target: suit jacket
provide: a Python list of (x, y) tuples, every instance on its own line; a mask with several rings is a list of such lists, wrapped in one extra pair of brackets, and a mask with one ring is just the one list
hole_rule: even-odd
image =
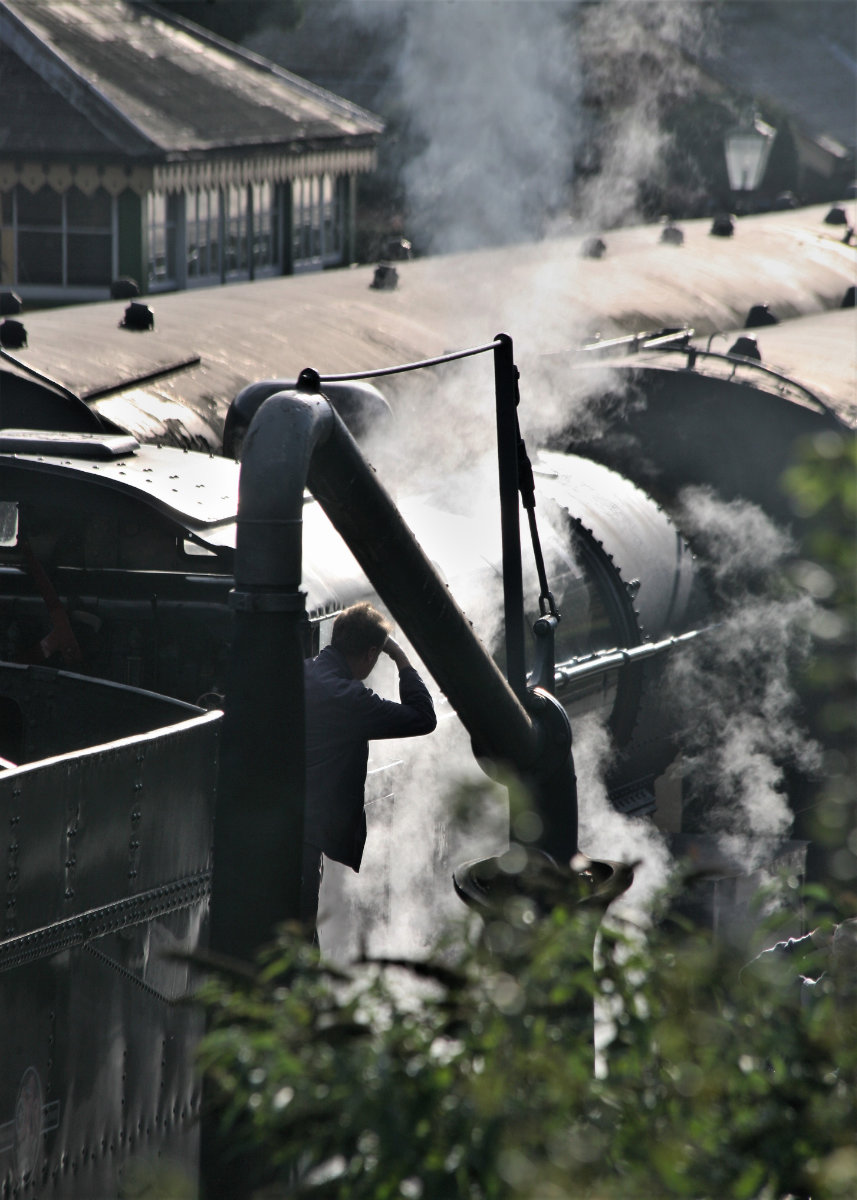
[(431, 733), (437, 723), (431, 696), (415, 668), (407, 668), (399, 673), (400, 703), (382, 698), (352, 676), (344, 656), (332, 646), (326, 646), (315, 659), (305, 660), (306, 750), (307, 783), (304, 840), (320, 849), (330, 858), (359, 870), (366, 837), (364, 798), (369, 740), (408, 737)]

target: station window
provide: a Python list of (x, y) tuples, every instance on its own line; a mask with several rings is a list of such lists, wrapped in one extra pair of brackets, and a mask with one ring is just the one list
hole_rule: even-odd
[(187, 229), (187, 280), (189, 284), (220, 282), (221, 275), (220, 256), (221, 237), (220, 214), (220, 189), (195, 189), (188, 193), (186, 199)]
[(279, 273), (281, 266), (280, 243), (280, 212), (279, 189), (274, 185), (269, 183), (253, 184), (251, 190), (252, 234), (252, 263), (254, 277)]
[(281, 271), (281, 205), (279, 188), (269, 183), (191, 190), (185, 196), (187, 257), (186, 276), (188, 286), (203, 285), (276, 274)]
[(0, 217), (0, 253), (3, 282), (22, 285), (107, 287), (114, 274), (114, 198), (101, 187), (90, 196), (73, 187), (61, 194), (46, 185), (32, 193), (19, 184), (13, 190), (4, 194)]
[(148, 281), (150, 288), (175, 287), (178, 282), (178, 263), (177, 242), (179, 219), (180, 197), (173, 194), (153, 194), (148, 197), (147, 211)]
[(330, 174), (293, 180), (292, 189), (293, 236), (293, 264), (296, 271), (313, 269), (342, 262), (345, 242), (345, 207), (343, 201), (343, 189), (339, 178)]
[(224, 231), (224, 255), (223, 274), (226, 279), (249, 278), (250, 195), (248, 187), (230, 186), (222, 189), (222, 200)]

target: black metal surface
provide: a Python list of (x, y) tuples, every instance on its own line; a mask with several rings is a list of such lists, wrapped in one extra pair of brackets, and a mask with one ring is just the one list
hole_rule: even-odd
[[(310, 405), (301, 392), (279, 393), (263, 404), (252, 421), (243, 448), (235, 562), (234, 635), (226, 702), (215, 834), (215, 872), (212, 897), (212, 945), (219, 951), (245, 959), (270, 940), (279, 922), (299, 919), (305, 777), (303, 676), (305, 595), (301, 590), (303, 497), (309, 461), (318, 442), (326, 437), (336, 415), (325, 401)], [(287, 395), (297, 398), (294, 408), (281, 401)]]
[[(73, 393), (29, 370), (27, 365), (11, 359), (12, 369), (0, 369), (0, 425), (4, 428), (20, 426), (45, 430), (98, 431), (110, 426), (100, 416)], [(12, 358), (0, 349), (0, 360)]]
[(572, 718), (599, 706), (608, 718), (616, 749), (607, 781), (611, 789), (642, 778), (654, 779), (673, 758), (676, 747), (659, 682), (664, 660), (634, 653), (613, 665), (603, 657), (594, 684), (589, 670), (575, 671), (576, 664), (583, 665), (610, 650), (639, 648), (687, 631), (704, 619), (706, 604), (692, 550), (667, 513), (644, 491), (610, 469), (579, 456), (542, 452), (534, 469), (542, 507), (552, 502), (566, 518), (569, 537), (585, 581), (584, 593), (591, 610), (597, 597), (604, 623), (596, 627), (577, 617), (573, 589), (580, 587), (576, 576), (557, 577), (558, 604), (565, 617), (557, 629), (557, 694)]
[[(609, 392), (616, 396), (624, 414), (621, 426), (611, 427), (595, 440), (576, 436), (569, 449), (612, 467), (666, 502), (673, 502), (683, 486), (713, 486), (724, 499), (744, 498), (758, 504), (776, 519), (791, 523), (795, 514), (782, 487), (783, 471), (796, 460), (801, 440), (823, 432), (845, 432), (846, 427), (836, 413), (784, 377), (765, 376), (753, 364), (719, 363), (697, 359), (689, 370), (678, 355), (655, 363), (612, 363), (605, 404), (610, 406)], [(644, 404), (627, 405), (627, 396), (641, 397)], [(850, 391), (850, 380), (841, 398)]]
[[(199, 1089), (190, 1049), (202, 1031), (200, 1014), (181, 1002), (192, 981), (186, 955), (198, 947), (207, 923), (213, 805), (220, 713), (202, 713), (176, 701), (40, 668), (0, 667), (5, 729), (12, 707), (21, 710), (21, 727), (42, 726), (40, 749), (59, 755), (0, 772), (0, 846), (6, 869), (3, 889), (4, 935), (0, 941), (0, 999), (4, 1014), (0, 1045), (0, 1195), (106, 1200), (120, 1194), (132, 1161), (173, 1162), (193, 1183), (197, 1173)], [(108, 744), (75, 748), (67, 729), (69, 715), (86, 713), (103, 728), (109, 711), (115, 712), (113, 725), (135, 733)]]

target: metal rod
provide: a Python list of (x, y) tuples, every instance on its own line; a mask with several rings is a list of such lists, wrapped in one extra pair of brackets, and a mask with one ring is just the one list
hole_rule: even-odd
[(518, 486), (517, 369), (514, 362), (512, 340), (508, 335), (501, 334), (496, 337), (494, 357), (497, 441), (504, 591), (504, 607), (507, 679), (516, 695), (523, 696), (526, 689), (525, 636)]
[(334, 375), (319, 375), (320, 384), (356, 381), (363, 379), (378, 378), (407, 372), (451, 362), (496, 350), (498, 342), (494, 342), (488, 344), (453, 352), (432, 358), (386, 368), (380, 368), (368, 371)]
[(652, 643), (645, 643), (624, 649), (616, 649), (599, 652), (584, 660), (571, 660), (556, 665), (555, 677), (564, 684), (599, 675), (615, 669), (620, 669), (633, 663), (656, 657), (690, 643), (699, 637), (712, 631), (717, 626), (709, 626)]

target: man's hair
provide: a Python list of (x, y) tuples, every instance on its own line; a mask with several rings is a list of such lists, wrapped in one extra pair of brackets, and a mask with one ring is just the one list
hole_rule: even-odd
[(392, 628), (390, 622), (369, 603), (359, 603), (344, 610), (334, 619), (330, 643), (344, 655), (360, 655), (371, 648), (382, 647)]

